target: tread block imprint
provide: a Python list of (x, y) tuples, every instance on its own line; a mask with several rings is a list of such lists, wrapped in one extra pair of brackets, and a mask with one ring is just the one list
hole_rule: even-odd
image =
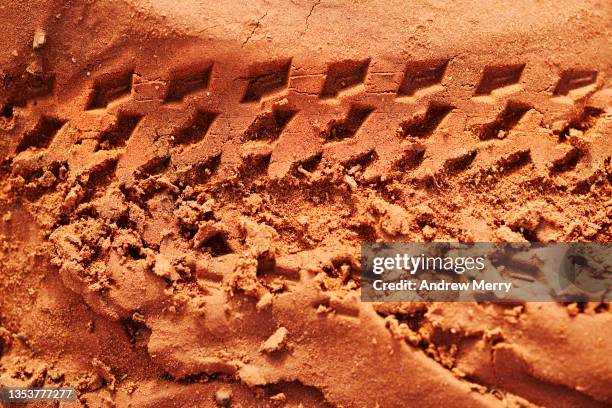
[(496, 89), (515, 84), (519, 82), (526, 64), (513, 64), (509, 65), (489, 66), (485, 67), (479, 84), (475, 92), (475, 95), (487, 95)]
[(597, 71), (591, 70), (567, 70), (562, 73), (553, 93), (555, 95), (568, 95), (570, 91), (588, 86), (594, 84), (597, 78)]
[(165, 102), (170, 102), (181, 101), (186, 96), (208, 88), (212, 74), (213, 64), (209, 63), (202, 67), (188, 68), (178, 70), (173, 73), (173, 77), (169, 80), (167, 93), (165, 98)]
[(66, 121), (56, 118), (42, 115), (34, 129), (24, 134), (23, 138), (16, 149), (16, 153), (20, 153), (30, 148), (41, 148), (43, 149), (48, 147), (59, 130), (65, 125)]
[(447, 104), (437, 103), (431, 103), (428, 107), (425, 113), (417, 114), (412, 118), (400, 124), (400, 135), (403, 137), (410, 137), (425, 138), (429, 136), (433, 133), (443, 120), (454, 108), (453, 106)]
[(499, 170), (503, 173), (509, 173), (527, 164), (531, 159), (531, 151), (527, 148), (525, 149), (519, 149), (509, 154), (505, 155), (499, 159), (496, 163)]
[(320, 98), (332, 98), (337, 96), (339, 92), (362, 83), (365, 81), (366, 76), (370, 62), (370, 58), (363, 60), (345, 60), (329, 64), (326, 77), (320, 94)]
[(132, 82), (133, 70), (117, 73), (111, 73), (102, 75), (95, 81), (92, 93), (91, 93), (85, 110), (90, 110), (104, 108), (111, 102), (131, 93), (132, 87)]
[(251, 67), (249, 75), (246, 79), (249, 80), (244, 94), (241, 100), (242, 103), (251, 102), (256, 102), (260, 101), (262, 97), (273, 93), (287, 87), (291, 65), (291, 59), (284, 59), (258, 64)]
[(55, 88), (56, 82), (55, 74), (49, 73), (27, 72), (16, 75), (5, 73), (0, 77), (0, 89), (2, 89), (3, 95), (2, 102), (21, 107), (25, 107), (31, 101), (39, 97), (44, 97), (52, 94)]
[(597, 108), (586, 106), (579, 115), (578, 115), (571, 120), (567, 124), (559, 133), (559, 137), (561, 141), (565, 140), (569, 137), (571, 129), (576, 129), (585, 132), (592, 128), (603, 115), (605, 115), (605, 110)]
[(327, 128), (323, 133), (324, 138), (328, 142), (340, 140), (354, 136), (359, 129), (374, 110), (372, 107), (359, 105), (352, 105), (350, 108), (348, 113), (345, 118), (337, 120), (333, 120), (328, 124)]
[(514, 128), (525, 114), (532, 108), (530, 105), (513, 101), (509, 101), (503, 111), (498, 115), (494, 121), (482, 127), (479, 133), (479, 138), (482, 140), (489, 140), (495, 138), (502, 139), (506, 136), (508, 132)]
[(124, 147), (140, 121), (142, 119), (142, 115), (135, 115), (120, 113), (115, 124), (101, 134), (97, 150), (109, 150)]
[(401, 96), (412, 96), (419, 90), (440, 84), (443, 78), (448, 64), (448, 60), (427, 60), (429, 61), (412, 62), (407, 64), (402, 81), (397, 93)]
[(204, 110), (196, 110), (192, 118), (185, 127), (184, 127), (171, 136), (172, 144), (177, 145), (192, 144), (203, 140), (211, 126), (219, 114), (218, 113)]
[(270, 112), (266, 112), (259, 114), (243, 134), (242, 141), (263, 140), (272, 141), (278, 139), (284, 129), (289, 122), (295, 115), (298, 112), (294, 110), (274, 109)]
[(477, 154), (477, 150), (475, 149), (467, 150), (469, 149), (465, 149), (458, 152), (455, 156), (450, 158), (445, 162), (443, 166), (444, 170), (447, 174), (453, 174), (458, 173), (468, 168), (475, 159)]

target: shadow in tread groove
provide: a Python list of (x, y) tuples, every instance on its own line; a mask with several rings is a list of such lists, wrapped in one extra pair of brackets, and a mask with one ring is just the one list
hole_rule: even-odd
[(531, 153), (528, 149), (526, 150), (522, 150), (515, 152), (504, 158), (500, 159), (497, 163), (502, 173), (508, 174), (527, 164), (531, 159)]
[(425, 113), (415, 115), (414, 117), (400, 124), (401, 129), (400, 136), (405, 137), (412, 137), (425, 138), (431, 135), (440, 124), (445, 117), (455, 108), (450, 105), (438, 103), (431, 103)]
[(217, 154), (193, 166), (179, 175), (179, 180), (186, 184), (199, 185), (206, 184), (217, 171), (219, 169), (221, 162), (221, 154)]
[(213, 64), (208, 64), (205, 68), (195, 69), (184, 69), (173, 73), (174, 77), (169, 82), (168, 91), (165, 98), (165, 102), (181, 101), (185, 96), (208, 88), (211, 76)]
[(425, 158), (425, 153), (426, 149), (424, 145), (420, 144), (416, 144), (402, 154), (401, 158), (394, 163), (393, 169), (402, 172), (406, 172), (415, 169), (421, 165)]
[(363, 170), (368, 167), (378, 159), (378, 155), (375, 150), (370, 150), (355, 157), (347, 161), (340, 163), (347, 169), (357, 168)]
[(16, 106), (25, 107), (28, 102), (38, 97), (43, 97), (52, 94), (55, 87), (55, 75), (52, 73), (34, 73), (24, 72), (26, 73), (13, 75), (4, 72), (0, 79), (0, 88), (3, 94), (3, 101)]
[(476, 157), (477, 152), (475, 149), (466, 152), (458, 157), (450, 159), (444, 164), (444, 169), (446, 173), (450, 174), (454, 174), (462, 171), (469, 167)]
[(311, 173), (315, 171), (319, 165), (324, 155), (320, 152), (305, 160), (294, 163), (293, 168), (293, 172), (296, 177), (302, 178), (306, 175), (300, 171), (300, 169), (304, 170), (309, 173)]
[(0, 104), (0, 130), (10, 130), (13, 126), (15, 122), (14, 119), (14, 110), (12, 105), (8, 104), (4, 105)]
[(271, 112), (266, 112), (257, 116), (253, 122), (244, 133), (242, 138), (244, 141), (259, 140), (268, 140), (270, 141), (278, 139), (281, 133), (288, 123), (295, 115), (298, 111), (276, 109)]
[(12, 119), (14, 114), (13, 107), (12, 105), (8, 104), (4, 105), (1, 105), (0, 112), (0, 117), (6, 119)]
[(320, 98), (331, 98), (336, 97), (339, 92), (364, 82), (370, 62), (370, 58), (363, 60), (347, 60), (333, 63), (328, 65), (328, 69), (326, 78), (320, 94)]
[(505, 137), (506, 133), (513, 129), (521, 119), (532, 107), (526, 104), (518, 102), (510, 101), (494, 121), (486, 125), (484, 125), (479, 133), (479, 138), (482, 140), (487, 140), (495, 138), (501, 138)]
[(410, 96), (414, 95), (416, 91), (441, 83), (448, 64), (448, 60), (431, 60), (427, 61), (408, 63), (405, 70), (403, 79), (397, 93), (401, 96)]
[(599, 118), (606, 112), (602, 109), (586, 106), (578, 116), (574, 118), (563, 128), (559, 134), (560, 141), (566, 140), (569, 136), (571, 129), (576, 129), (585, 132), (592, 128), (596, 123)]
[(180, 130), (172, 136), (172, 143), (176, 145), (179, 144), (191, 144), (202, 140), (206, 135), (213, 122), (217, 117), (219, 113), (202, 110), (197, 110), (192, 119), (186, 127)]
[(284, 59), (260, 64), (252, 66), (248, 78), (248, 84), (241, 102), (259, 102), (263, 96), (273, 93), (283, 88), (287, 87), (288, 83), (289, 74), (291, 66), (291, 59)]
[(15, 153), (19, 153), (26, 150), (31, 147), (36, 148), (47, 148), (50, 144), (57, 133), (64, 125), (66, 121), (51, 117), (42, 116), (33, 130), (26, 133), (17, 148)]
[(96, 150), (106, 150), (118, 148), (125, 146), (129, 138), (142, 118), (142, 115), (133, 115), (121, 113), (118, 116), (116, 124), (104, 132), (100, 138), (98, 146)]
[(93, 89), (87, 104), (86, 110), (105, 108), (109, 103), (131, 93), (132, 87), (132, 83), (133, 69), (127, 72), (106, 74), (101, 76), (95, 81)]
[(559, 81), (557, 84), (553, 93), (555, 95), (567, 95), (570, 91), (596, 83), (597, 71), (591, 70), (567, 70), (562, 73)]
[(490, 66), (484, 67), (483, 75), (475, 93), (477, 95), (484, 95), (489, 94), (495, 89), (508, 86), (519, 82), (526, 64), (515, 64), (513, 65)]
[(163, 156), (156, 157), (150, 160), (138, 168), (137, 174), (135, 174), (136, 178), (144, 178), (155, 175), (163, 173), (167, 169), (170, 164), (171, 155), (161, 155)]
[(556, 174), (568, 171), (575, 168), (581, 158), (585, 156), (586, 153), (584, 151), (577, 148), (574, 148), (561, 158), (554, 161), (550, 169), (550, 174)]
[(340, 140), (354, 136), (360, 127), (361, 127), (368, 117), (374, 110), (374, 108), (367, 106), (352, 105), (345, 119), (337, 120), (332, 120), (328, 125), (327, 130), (322, 133), (327, 142)]

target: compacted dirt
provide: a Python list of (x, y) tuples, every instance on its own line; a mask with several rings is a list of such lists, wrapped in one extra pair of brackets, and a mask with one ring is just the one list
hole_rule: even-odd
[(612, 405), (612, 320), (608, 303), (436, 303), (372, 304), (359, 301), (359, 247), (363, 241), (610, 241), (612, 208), (612, 4), (608, 1), (314, 1), (200, 2), (193, 0), (14, 1), (0, 3), (0, 384), (18, 386), (75, 386), (80, 400), (63, 406), (106, 407), (179, 407), (250, 406), (427, 407), (600, 407)]

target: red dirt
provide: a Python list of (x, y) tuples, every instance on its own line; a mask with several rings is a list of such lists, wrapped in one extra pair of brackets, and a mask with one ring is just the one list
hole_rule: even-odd
[(188, 0), (18, 1), (0, 5), (0, 344), (0, 385), (75, 386), (80, 394), (74, 406), (161, 407), (254, 406), (432, 407), (437, 406), (510, 406), (601, 407), (612, 405), (612, 320), (608, 304), (525, 303), (508, 306), (483, 303), (371, 304), (359, 302), (359, 244), (368, 241), (611, 241), (612, 206), (612, 6), (606, 1), (394, 2), (216, 2), (208, 4)]

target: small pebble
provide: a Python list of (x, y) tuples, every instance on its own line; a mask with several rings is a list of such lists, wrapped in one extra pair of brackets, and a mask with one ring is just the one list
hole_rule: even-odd
[(225, 389), (220, 389), (216, 391), (215, 395), (215, 399), (218, 406), (223, 407), (229, 407), (231, 403), (231, 399), (232, 395), (231, 390)]
[(36, 50), (42, 48), (46, 42), (46, 36), (45, 32), (39, 31), (35, 33), (33, 40), (32, 46), (34, 50)]
[(423, 237), (428, 241), (431, 241), (435, 238), (436, 234), (436, 229), (428, 225), (425, 225), (422, 230)]

